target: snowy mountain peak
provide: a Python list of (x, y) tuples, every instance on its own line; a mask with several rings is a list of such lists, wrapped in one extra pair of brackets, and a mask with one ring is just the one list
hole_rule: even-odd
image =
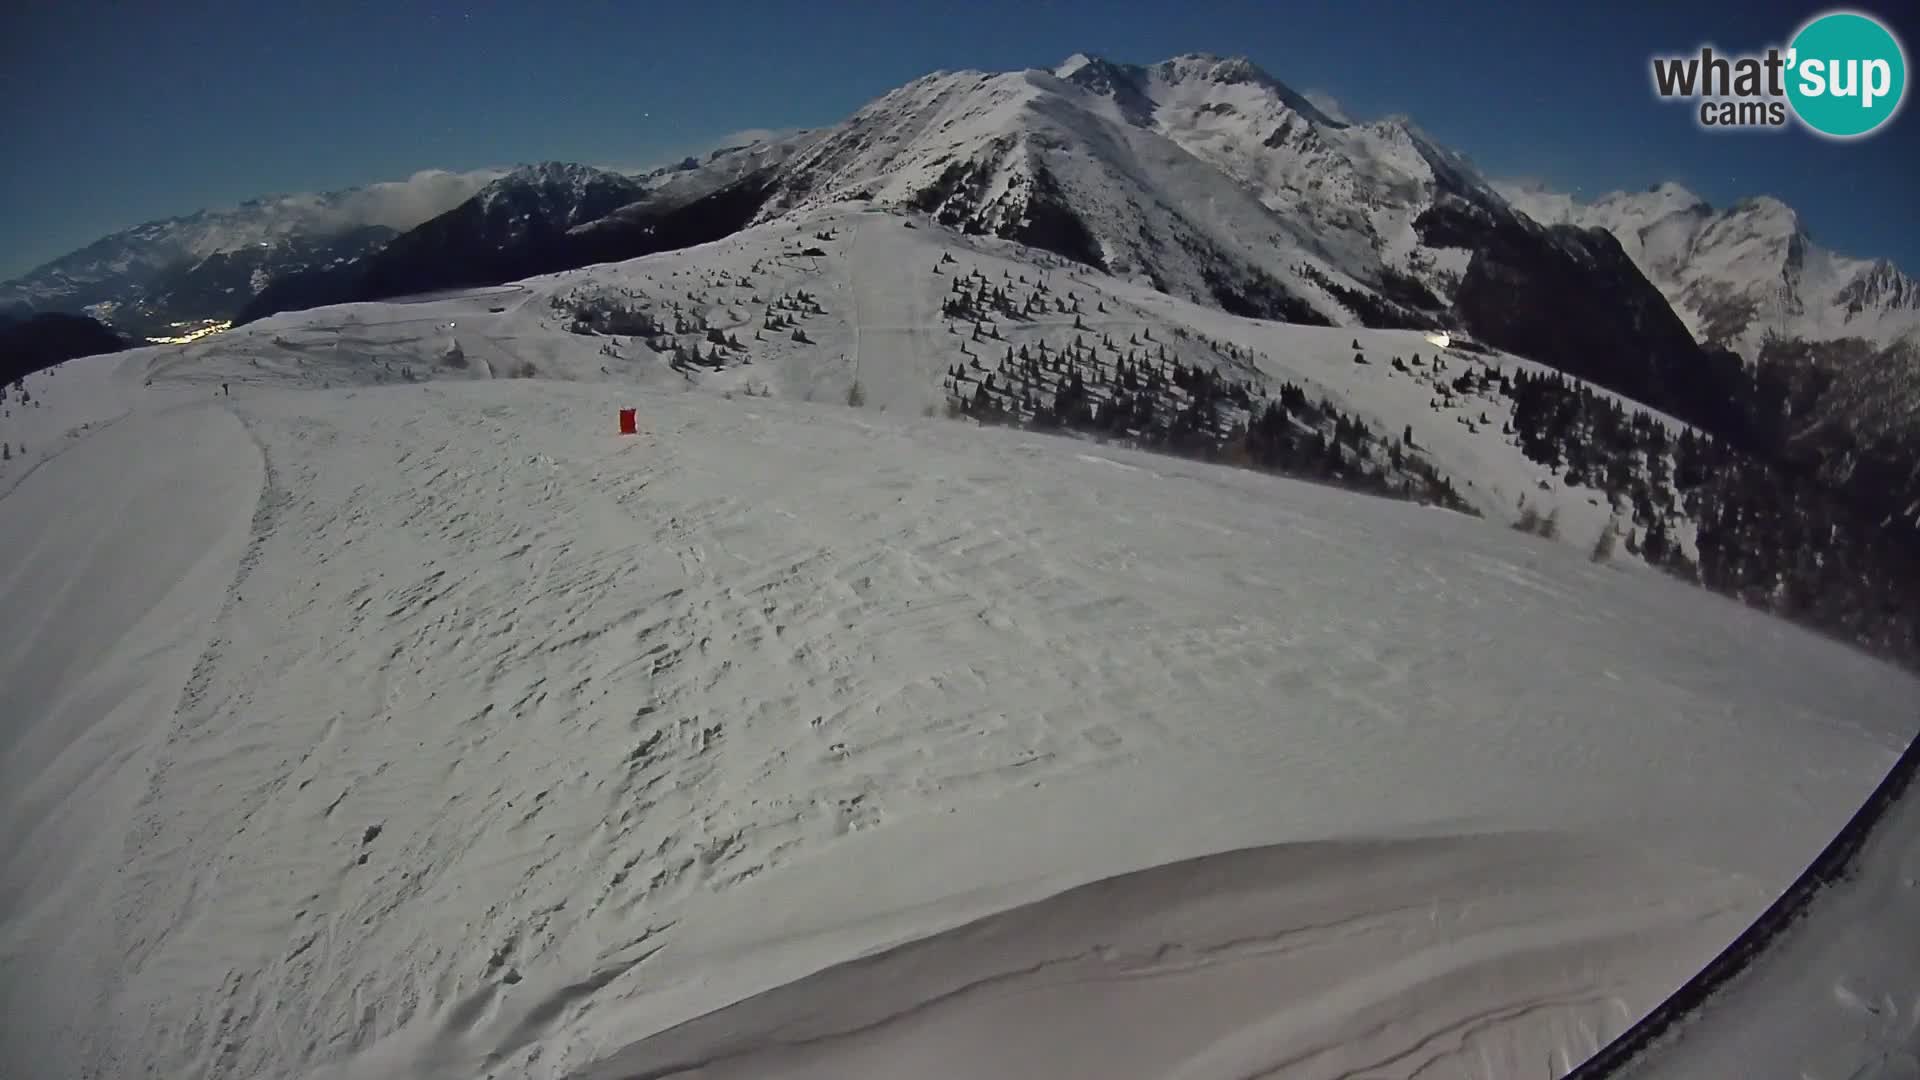
[(1727, 212), (1727, 216), (1739, 218), (1770, 231), (1791, 233), (1804, 231), (1798, 212), (1774, 196), (1761, 195), (1744, 198), (1735, 203)]
[(1145, 68), (1133, 63), (1115, 63), (1111, 60), (1077, 52), (1072, 58), (1054, 69), (1054, 75), (1086, 90), (1106, 96), (1133, 96), (1144, 99), (1149, 78)]
[(1544, 223), (1607, 229), (1700, 340), (1731, 348), (1752, 360), (1768, 336), (1819, 342), (1855, 336), (1883, 346), (1920, 339), (1920, 286), (1888, 261), (1859, 259), (1832, 252), (1816, 243), (1796, 209), (1768, 194), (1748, 197), (1720, 210), (1681, 184), (1666, 182), (1641, 191), (1611, 193), (1589, 203), (1526, 184), (1501, 185), (1500, 191), (1517, 209)]
[(1054, 68), (1052, 73), (1056, 78), (1065, 79), (1070, 79), (1079, 71), (1093, 62), (1095, 58), (1085, 53), (1075, 53)]
[[(1672, 215), (1689, 215), (1703, 218), (1715, 212), (1707, 201), (1684, 186), (1674, 182), (1663, 182), (1641, 191), (1608, 193), (1594, 202), (1593, 207), (1606, 214), (1644, 222), (1653, 222)], [(1542, 188), (1532, 188), (1516, 203), (1531, 214), (1534, 200), (1562, 198)], [(1569, 213), (1575, 204), (1567, 199)]]
[(517, 166), (488, 187), (495, 188), (530, 185), (553, 186), (581, 186), (605, 179), (625, 179), (620, 174), (586, 165), (557, 161), (546, 161)]
[(1219, 87), (1254, 87), (1269, 94), (1289, 110), (1322, 127), (1341, 128), (1347, 126), (1323, 112), (1304, 96), (1245, 57), (1221, 57), (1210, 54), (1194, 53), (1174, 57), (1156, 66), (1154, 73), (1158, 80), (1170, 86), (1198, 83)]
[(1169, 83), (1196, 80), (1224, 84), (1257, 83), (1265, 85), (1280, 86), (1279, 82), (1245, 56), (1223, 57), (1206, 53), (1189, 53), (1176, 56), (1158, 64), (1157, 72)]
[(1840, 290), (1838, 299), (1850, 313), (1856, 314), (1873, 309), (1920, 311), (1920, 283), (1903, 272), (1888, 259), (1874, 260), (1856, 273)]
[(1650, 188), (1648, 194), (1656, 197), (1667, 204), (1687, 208), (1698, 207), (1710, 209), (1705, 199), (1678, 183), (1667, 180)]
[(1078, 53), (1053, 69), (1054, 76), (1114, 101), (1126, 119), (1137, 126), (1154, 127), (1156, 114), (1165, 108), (1200, 108), (1216, 116), (1249, 115), (1258, 123), (1263, 112), (1293, 114), (1315, 126), (1336, 129), (1348, 126), (1323, 112), (1309, 100), (1244, 57), (1223, 57), (1205, 53), (1181, 54), (1151, 66), (1118, 63), (1092, 54)]
[(574, 225), (597, 218), (620, 206), (639, 199), (647, 192), (644, 182), (617, 172), (574, 163), (551, 161), (519, 166), (481, 191), (474, 200), (482, 214), (510, 214), (521, 220), (538, 217), (552, 224)]
[[(1363, 136), (1352, 140), (1305, 99), (1245, 61), (1190, 54), (1145, 67), (1081, 52), (1052, 68), (1010, 73), (958, 72), (917, 80), (878, 99), (801, 151), (783, 172), (780, 193), (761, 213), (771, 218), (854, 197), (910, 206), (954, 228), (1015, 239), (1176, 295), (1216, 302), (1241, 313), (1322, 323), (1359, 321), (1369, 291), (1391, 270), (1444, 280), (1449, 267), (1412, 253), (1411, 219), (1421, 210), (1435, 174), (1418, 152), (1372, 146)], [(1408, 302), (1435, 309), (1428, 285), (1407, 291)], [(1393, 218), (1367, 219), (1367, 207), (1393, 207)], [(1392, 230), (1407, 250), (1389, 250), (1381, 231)], [(1400, 315), (1423, 325), (1430, 315)]]

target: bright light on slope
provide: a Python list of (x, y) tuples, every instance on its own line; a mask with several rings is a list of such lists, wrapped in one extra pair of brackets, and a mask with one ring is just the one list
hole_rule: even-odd
[(1450, 344), (1450, 336), (1444, 332), (1438, 332), (1425, 335), (1425, 338), (1428, 342), (1441, 348), (1447, 348)]
[(150, 337), (146, 339), (150, 344), (186, 344), (207, 336), (224, 331), (232, 327), (232, 320), (212, 322), (181, 335), (162, 337)]

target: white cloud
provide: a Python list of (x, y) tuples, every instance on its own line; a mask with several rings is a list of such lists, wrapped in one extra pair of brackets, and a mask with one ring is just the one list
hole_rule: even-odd
[[(268, 228), (274, 233), (303, 232), (323, 233), (374, 225), (405, 231), (460, 204), (507, 170), (483, 169), (459, 173), (440, 170), (423, 170), (404, 180), (379, 182), (356, 188), (327, 193), (310, 192), (269, 197), (250, 204), (270, 211)], [(202, 242), (220, 244), (228, 238), (216, 233)], [(246, 206), (234, 209), (244, 215)]]
[(436, 170), (423, 170), (402, 181), (377, 183), (353, 192), (340, 209), (358, 224), (383, 225), (398, 229), (410, 228), (449, 210), (470, 198), (488, 183), (505, 173), (505, 169), (484, 169), (458, 173)]
[(1317, 109), (1330, 118), (1341, 123), (1351, 124), (1355, 122), (1345, 111), (1337, 99), (1324, 90), (1308, 90), (1301, 95)]
[(441, 170), (422, 170), (404, 180), (379, 182), (337, 193), (326, 194), (306, 193), (279, 197), (268, 201), (277, 208), (286, 212), (288, 223), (304, 230), (323, 231), (374, 225), (405, 231), (459, 205), (507, 170), (501, 169), (482, 169), (458, 173)]

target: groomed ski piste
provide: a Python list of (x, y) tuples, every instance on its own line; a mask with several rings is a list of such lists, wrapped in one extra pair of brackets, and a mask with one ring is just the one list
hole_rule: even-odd
[[(1914, 678), (1843, 647), (1621, 559), (1588, 559), (1606, 513), (1580, 489), (1538, 492), (1541, 476), (1493, 427), (1429, 408), (1432, 387), (1351, 354), (1433, 352), (1416, 334), (1238, 320), (1000, 242), (961, 237), (889, 212), (835, 206), (702, 248), (413, 303), (352, 305), (282, 316), (186, 345), (74, 361), (29, 382), (0, 425), (17, 450), (0, 466), (0, 1059), (22, 1077), (1559, 1076), (1626, 1029), (1722, 950), (1808, 864), (1885, 773), (1916, 729)], [(1107, 307), (1089, 332), (1146, 330), (1195, 359), (1325, 392), (1387, 432), (1413, 426), (1417, 443), (1485, 517), (1046, 434), (942, 417), (940, 381), (968, 339), (939, 317), (951, 273), (1048, 276)], [(639, 299), (666, 316), (673, 300), (749, 337), (767, 304), (805, 289), (804, 343), (783, 332), (746, 343), (720, 370), (678, 371), (639, 339), (568, 333), (552, 299), (587, 289)], [(1507, 528), (1521, 493), (1564, 509), (1560, 543)], [(1003, 329), (1036, 338), (1073, 333), (1068, 317)], [(1200, 341), (1232, 342), (1244, 359), (1201, 356)], [(616, 434), (618, 408), (638, 408), (640, 431)]]

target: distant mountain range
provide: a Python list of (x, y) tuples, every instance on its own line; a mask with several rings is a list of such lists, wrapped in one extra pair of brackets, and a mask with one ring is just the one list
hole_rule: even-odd
[[(1336, 328), (1364, 371), (1359, 329), (1449, 332), (1449, 354), (1507, 352), (1559, 371), (1499, 375), (1502, 420), (1484, 412), (1455, 418), (1545, 470), (1541, 491), (1595, 491), (1644, 560), (1900, 657), (1920, 656), (1920, 285), (1887, 262), (1848, 258), (1817, 245), (1790, 207), (1762, 197), (1717, 210), (1674, 184), (1585, 203), (1534, 187), (1497, 183), (1403, 118), (1354, 123), (1243, 60), (1191, 54), (1144, 66), (1079, 54), (1050, 70), (936, 72), (879, 97), (840, 124), (730, 148), (641, 175), (555, 161), (429, 184), (409, 223), (341, 209), (370, 204), (358, 193), (278, 200), (128, 230), (0, 289), (0, 305), (84, 307), (124, 333), (227, 318), (241, 324), (289, 311), (521, 280), (725, 240), (758, 225), (754, 242), (783, 259), (926, 258), (928, 249), (905, 244), (855, 250), (818, 225), (869, 205), (968, 250), (983, 236), (1022, 245), (1027, 266), (1079, 266), (1134, 295), (1166, 294), (1235, 316)], [(947, 373), (953, 409), (1109, 434), (1128, 412), (1091, 413), (1084, 386), (1067, 388), (1007, 345), (1000, 375), (1024, 362), (1029, 395), (1013, 401), (968, 374), (983, 358), (968, 352)], [(710, 350), (755, 348), (674, 312), (631, 310), (612, 297), (590, 302), (562, 287), (549, 298), (583, 335), (643, 336), (684, 376), (721, 363)], [(997, 296), (1017, 280), (907, 314), (907, 332), (981, 341), (988, 310), (1019, 323), (1035, 304), (1077, 305), (1079, 297)], [(1248, 456), (1287, 448), (1300, 415), (1333, 422), (1311, 457), (1333, 462), (1358, 429), (1314, 408), (1265, 414)], [(1385, 449), (1390, 487), (1444, 497), (1449, 488), (1409, 472)], [(1191, 401), (1249, 391), (1169, 367)], [(1429, 412), (1485, 387), (1464, 371), (1434, 385)], [(752, 335), (800, 333), (771, 305)], [(1389, 424), (1370, 437), (1380, 448), (1413, 430)], [(1685, 438), (1638, 407), (1685, 422)], [(633, 363), (609, 340), (595, 356)], [(1475, 462), (1454, 466), (1473, 496)], [(667, 327), (703, 336), (666, 346)], [(901, 264), (883, 274), (940, 272)]]
[(1051, 70), (935, 72), (884, 95), (836, 126), (729, 149), (640, 176), (554, 162), (494, 174), (416, 178), (402, 204), (419, 219), (366, 211), (386, 203), (362, 190), (264, 201), (128, 230), (0, 287), (0, 308), (89, 310), (123, 332), (155, 337), (154, 328), (513, 280), (715, 240), (749, 225), (849, 199), (915, 209), (958, 231), (999, 236), (1243, 316), (1325, 325), (1447, 329), (1559, 368), (1682, 418), (1752, 450), (1851, 477), (1869, 457), (1891, 468), (1920, 432), (1920, 287), (1891, 264), (1843, 257), (1815, 245), (1789, 207), (1761, 198), (1718, 211), (1673, 184), (1584, 204), (1542, 190), (1497, 184), (1403, 118), (1356, 124), (1318, 106), (1246, 60), (1190, 54), (1145, 67), (1079, 54)]
[(759, 146), (717, 152), (704, 163), (686, 163), (638, 177), (580, 165), (553, 162), (519, 167), (496, 179), (460, 205), (360, 256), (281, 275), (244, 304), (234, 316), (242, 323), (281, 311), (502, 282), (716, 240), (742, 228), (765, 203), (766, 167), (778, 159), (779, 147)]
[(1714, 394), (1749, 397), (1749, 424), (1770, 431), (1762, 439), (1847, 484), (1898, 492), (1886, 508), (1889, 514), (1920, 521), (1920, 480), (1915, 463), (1920, 452), (1920, 284), (1886, 259), (1870, 260), (1840, 255), (1816, 243), (1793, 208), (1771, 197), (1750, 198), (1720, 211), (1680, 185), (1667, 183), (1639, 193), (1615, 192), (1588, 204), (1532, 186), (1509, 185), (1500, 188), (1511, 203), (1538, 220), (1600, 229), (1612, 236), (1701, 341), (1731, 350), (1756, 365), (1744, 380), (1724, 376), (1707, 381)]
[(0, 312), (20, 317), (38, 312), (86, 313), (100, 318), (124, 333), (139, 337), (169, 336), (177, 326), (230, 318), (276, 278), (361, 255), (461, 203), (500, 174), (490, 171), (474, 173), (425, 172), (403, 181), (323, 193), (262, 198), (234, 207), (150, 222), (108, 236), (0, 286)]
[[(1844, 257), (1813, 244), (1791, 207), (1763, 197), (1717, 211), (1675, 184), (1584, 203), (1534, 187), (1494, 183), (1402, 118), (1355, 124), (1323, 110), (1246, 60), (1190, 55), (1143, 67), (1079, 54), (1050, 71), (935, 73), (884, 95), (836, 127), (726, 151), (640, 176), (553, 162), (500, 173), (425, 173), (403, 182), (308, 196), (287, 196), (136, 226), (0, 285), (0, 311), (88, 311), (129, 335), (162, 337), (177, 325), (251, 316), (314, 300), (365, 299), (408, 289), (473, 283), (656, 251), (663, 214), (682, 213), (674, 232), (700, 238), (740, 216), (741, 198), (716, 223), (691, 228), (683, 208), (730, 186), (766, 195), (733, 226), (852, 195), (922, 207), (957, 228), (1023, 240), (1109, 271), (1248, 315), (1333, 324), (1497, 326), (1550, 350), (1550, 330), (1489, 309), (1489, 293), (1527, 284), (1535, 260), (1560, 264), (1562, 285), (1619, 275), (1598, 265), (1619, 258), (1559, 227), (1605, 230), (1693, 340), (1754, 359), (1767, 336), (1816, 342), (1856, 336), (1877, 347), (1920, 338), (1920, 286), (1888, 262)], [(1513, 277), (1499, 283), (1492, 264), (1471, 282), (1472, 257), (1493, 235)], [(1629, 281), (1610, 302), (1648, 304)]]
[(1881, 346), (1920, 338), (1920, 285), (1889, 261), (1861, 259), (1838, 254), (1815, 243), (1795, 210), (1776, 199), (1757, 196), (1720, 211), (1678, 184), (1664, 183), (1640, 193), (1615, 192), (1588, 204), (1532, 186), (1504, 185), (1499, 189), (1512, 205), (1541, 222), (1604, 229), (1619, 240), (1624, 250), (1701, 340), (1756, 358), (1766, 337), (1812, 341), (1858, 338)]

